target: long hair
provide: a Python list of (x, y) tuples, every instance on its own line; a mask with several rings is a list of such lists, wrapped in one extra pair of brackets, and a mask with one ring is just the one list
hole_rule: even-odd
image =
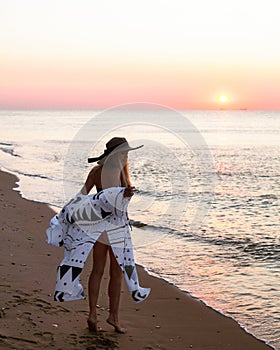
[(125, 187), (131, 187), (132, 185), (129, 172), (129, 166), (127, 161), (125, 165), (121, 171), (120, 177), (121, 183), (122, 186)]
[[(122, 187), (131, 187), (132, 185), (129, 172), (129, 166), (127, 161), (126, 163), (123, 167), (120, 162), (119, 165), (121, 167), (120, 176), (120, 182)], [(105, 163), (108, 158), (107, 157), (98, 162), (99, 169), (103, 167)]]

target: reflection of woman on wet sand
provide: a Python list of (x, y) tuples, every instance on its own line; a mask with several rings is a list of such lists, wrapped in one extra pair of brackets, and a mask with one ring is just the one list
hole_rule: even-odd
[[(107, 322), (114, 327), (116, 332), (125, 333), (126, 329), (121, 327), (118, 317), (122, 277), (122, 271), (116, 260), (111, 247), (106, 242), (106, 234), (94, 244), (93, 253), (93, 268), (88, 282), (89, 296), (89, 310), (88, 326), (91, 331), (97, 331), (97, 318), (96, 307), (100, 289), (100, 285), (103, 274), (108, 252), (110, 257), (110, 280), (108, 289), (109, 297), (109, 305), (110, 313)], [(89, 162), (95, 162), (99, 163), (90, 172), (82, 189), (82, 194), (88, 194), (93, 187), (96, 187), (97, 192), (110, 187), (125, 187), (124, 197), (131, 197), (134, 193), (134, 189), (131, 184), (127, 160), (128, 160), (128, 151), (143, 147), (141, 146), (134, 148), (130, 147), (125, 138), (113, 137), (106, 145), (106, 149), (100, 157), (96, 158), (90, 158)]]

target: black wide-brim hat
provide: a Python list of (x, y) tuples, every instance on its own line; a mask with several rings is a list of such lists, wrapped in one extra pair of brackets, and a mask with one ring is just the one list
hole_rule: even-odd
[(126, 139), (121, 137), (115, 137), (106, 143), (106, 149), (105, 149), (103, 154), (98, 157), (90, 158), (88, 158), (88, 163), (98, 162), (113, 152), (113, 151), (118, 152), (122, 152), (134, 150), (138, 149), (143, 147), (145, 145), (141, 145), (136, 147), (131, 147), (128, 143)]

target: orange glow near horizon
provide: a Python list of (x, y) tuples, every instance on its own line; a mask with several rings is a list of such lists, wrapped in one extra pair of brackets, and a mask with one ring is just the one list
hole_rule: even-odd
[[(231, 109), (280, 109), (279, 93), (280, 85), (275, 77), (280, 72), (275, 69), (259, 71), (257, 78), (249, 66), (240, 67), (239, 71), (226, 65), (218, 67), (214, 65), (207, 67), (190, 62), (186, 67), (182, 61), (175, 67), (169, 67), (164, 61), (160, 64), (127, 61), (110, 63), (105, 61), (101, 62), (96, 60), (76, 62), (68, 60), (67, 65), (58, 60), (40, 61), (35, 62), (26, 59), (19, 62), (6, 62), (2, 59), (0, 63), (4, 68), (0, 82), (0, 108), (17, 109), (57, 109), (86, 109), (105, 108), (122, 103), (145, 102), (162, 104), (177, 109), (217, 109), (224, 107)], [(223, 95), (227, 96), (227, 101), (220, 101)], [(230, 91), (227, 94), (220, 91)]]
[[(86, 109), (105, 108), (118, 104), (138, 102), (158, 103), (176, 109), (218, 109), (222, 107), (230, 109), (280, 109), (280, 52), (274, 45), (280, 34), (277, 13), (273, 8), (256, 4), (252, 15), (252, 8), (239, 0), (231, 4), (218, 0), (205, 4), (205, 11), (201, 12), (199, 5), (195, 3), (189, 4), (182, 0), (177, 0), (171, 5), (168, 1), (156, 0), (152, 3), (146, 0), (139, 4), (124, 0), (120, 3), (101, 3), (93, 5), (92, 1), (86, 0), (83, 7), (79, 6), (72, 0), (56, 2), (52, 0), (43, 4), (33, 0), (22, 2), (18, 0), (13, 0), (0, 5), (0, 23), (4, 29), (0, 35), (0, 109)], [(264, 22), (262, 28), (258, 25), (260, 17)], [(145, 17), (145, 27), (139, 19)], [(228, 97), (223, 101), (218, 98), (223, 95)], [(259, 37), (263, 38), (261, 47)], [(239, 23), (238, 28), (233, 23)]]
[[(141, 101), (166, 105), (176, 109), (214, 109), (222, 106), (232, 109), (246, 108), (251, 109), (280, 109), (279, 93), (280, 85), (273, 77), (275, 70), (260, 72), (257, 78), (249, 67), (240, 68), (239, 75), (237, 71), (232, 72), (230, 68), (225, 67), (222, 71), (215, 66), (209, 67), (209, 71), (204, 69), (203, 74), (200, 72), (202, 68), (197, 65), (188, 64), (188, 70), (184, 66), (165, 69), (164, 65), (146, 65), (127, 62), (113, 64), (96, 62), (91, 65), (70, 63), (64, 66), (62, 62), (41, 62), (33, 63), (30, 59), (30, 62), (13, 63), (9, 62), (0, 62), (5, 68), (1, 77), (0, 86), (0, 108), (39, 108), (84, 109), (104, 108), (117, 104), (137, 102)], [(222, 94), (217, 91), (226, 90), (231, 94)], [(227, 96), (227, 100), (221, 100), (222, 95)]]

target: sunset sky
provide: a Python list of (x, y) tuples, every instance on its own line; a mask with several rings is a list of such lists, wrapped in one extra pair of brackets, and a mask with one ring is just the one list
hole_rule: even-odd
[(280, 47), (279, 0), (237, 0), (233, 1), (215, 0), (143, 0), (139, 1), (129, 0), (96, 1), (92, 0), (0, 0), (0, 109), (89, 109), (104, 108), (123, 103), (142, 102), (158, 103), (177, 109), (212, 109), (219, 108), (280, 109)]

